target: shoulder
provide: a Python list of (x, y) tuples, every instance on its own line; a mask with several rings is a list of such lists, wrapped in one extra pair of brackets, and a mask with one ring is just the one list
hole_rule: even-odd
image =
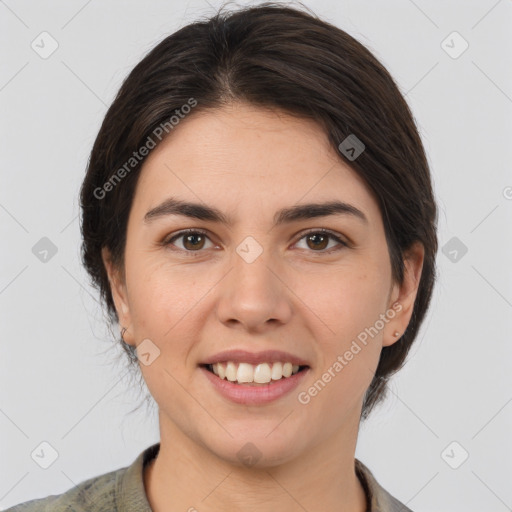
[(86, 480), (69, 490), (61, 494), (49, 496), (24, 502), (6, 510), (5, 512), (96, 512), (108, 510), (116, 510), (116, 483), (126, 470), (126, 468), (123, 468)]
[(357, 459), (355, 459), (355, 464), (356, 472), (365, 490), (366, 495), (370, 505), (369, 511), (374, 512), (414, 512), (393, 496), (379, 484), (375, 477), (367, 466)]
[(120, 510), (124, 512), (152, 512), (145, 493), (144, 482), (144, 466), (156, 456), (159, 450), (160, 443), (155, 443), (139, 453), (131, 465), (85, 480), (66, 492), (58, 495), (53, 495), (25, 502), (10, 508), (6, 512), (100, 512)]

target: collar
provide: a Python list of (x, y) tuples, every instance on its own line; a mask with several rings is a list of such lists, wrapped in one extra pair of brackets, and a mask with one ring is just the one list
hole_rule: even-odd
[(367, 512), (412, 512), (409, 508), (395, 498), (379, 484), (369, 468), (359, 460), (355, 458), (355, 467), (356, 473), (365, 491), (368, 507)]
[(117, 481), (115, 494), (116, 498), (116, 510), (120, 510), (126, 512), (153, 512), (150, 506), (146, 493), (144, 485), (144, 467), (158, 454), (160, 447), (159, 442), (150, 446), (140, 453), (132, 464), (126, 468), (124, 472), (120, 473)]

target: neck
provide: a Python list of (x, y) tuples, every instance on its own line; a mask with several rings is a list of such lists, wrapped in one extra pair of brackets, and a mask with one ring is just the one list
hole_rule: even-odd
[(264, 467), (249, 467), (237, 465), (219, 457), (207, 448), (188, 437), (160, 412), (160, 449), (158, 455), (145, 469), (144, 480), (146, 491), (153, 512), (216, 512), (224, 510), (250, 512), (273, 512), (277, 510), (301, 511), (308, 510), (322, 510), (326, 512), (365, 512), (367, 508), (365, 493), (355, 471), (354, 458), (358, 424), (334, 433), (330, 438), (304, 451), (298, 456), (285, 462)]

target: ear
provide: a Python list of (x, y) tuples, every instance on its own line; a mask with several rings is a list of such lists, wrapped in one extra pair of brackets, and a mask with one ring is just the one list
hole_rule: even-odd
[(130, 328), (131, 326), (131, 317), (128, 298), (127, 294), (126, 285), (119, 269), (112, 263), (111, 254), (107, 247), (102, 247), (102, 259), (108, 276), (110, 287), (116, 310), (120, 326), (126, 328), (126, 330), (123, 336), (125, 343), (132, 345), (134, 345), (133, 336)]
[[(410, 321), (413, 311), (415, 301), (422, 272), (424, 257), (424, 246), (418, 241), (413, 244), (404, 254), (404, 279), (402, 285), (395, 283), (392, 288), (390, 295), (390, 300), (388, 306), (388, 311), (395, 311), (393, 318), (386, 313), (391, 320), (387, 323), (384, 331), (383, 346), (389, 346), (398, 341), (405, 331)], [(395, 335), (398, 331), (399, 335)]]

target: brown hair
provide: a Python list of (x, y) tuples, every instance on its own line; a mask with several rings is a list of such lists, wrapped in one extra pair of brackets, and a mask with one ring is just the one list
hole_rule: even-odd
[[(401, 284), (404, 276), (403, 255), (413, 242), (420, 241), (425, 249), (422, 273), (411, 319), (406, 330), (396, 343), (383, 348), (375, 376), (366, 393), (361, 416), (365, 419), (374, 406), (384, 398), (389, 377), (402, 366), (428, 309), (436, 276), (435, 259), (437, 248), (437, 208), (434, 200), (428, 163), (411, 111), (389, 73), (370, 51), (344, 31), (302, 10), (268, 2), (259, 6), (242, 8), (232, 12), (221, 10), (212, 17), (187, 25), (164, 39), (139, 62), (125, 80), (104, 119), (94, 144), (80, 194), (81, 204), (82, 260), (106, 307), (110, 322), (118, 322), (105, 267), (101, 258), (102, 246), (110, 250), (113, 263), (123, 271), (127, 221), (144, 157), (127, 170), (126, 163), (159, 127), (192, 99), (198, 102), (193, 111), (218, 108), (233, 101), (243, 101), (261, 107), (276, 109), (316, 121), (328, 136), (330, 144), (339, 152), (338, 145), (352, 133), (365, 144), (365, 149), (354, 161), (348, 161), (340, 152), (340, 157), (362, 177), (378, 202), (383, 220), (394, 280)], [(138, 363), (134, 347), (122, 343), (132, 363)], [(122, 174), (122, 183), (112, 183), (115, 173)]]

